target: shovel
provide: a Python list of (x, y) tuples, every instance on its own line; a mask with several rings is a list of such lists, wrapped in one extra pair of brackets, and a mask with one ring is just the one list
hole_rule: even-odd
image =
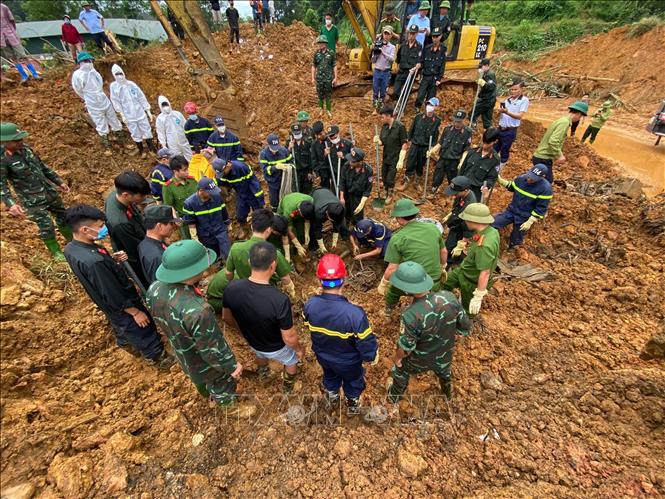
[[(378, 142), (375, 146), (375, 167), (377, 172), (378, 186), (378, 197), (373, 199), (372, 204), (372, 209), (376, 211), (382, 211), (385, 206), (385, 200), (382, 196), (381, 181), (381, 167), (379, 163), (379, 146)], [(378, 127), (375, 123), (374, 128), (376, 137), (378, 134)]]
[(430, 164), (430, 155), (432, 147), (432, 135), (429, 136), (429, 142), (426, 166), (425, 175), (424, 179), (423, 194), (421, 198), (414, 201), (414, 205), (420, 205), (424, 204), (427, 200), (426, 196), (427, 192), (428, 177)]

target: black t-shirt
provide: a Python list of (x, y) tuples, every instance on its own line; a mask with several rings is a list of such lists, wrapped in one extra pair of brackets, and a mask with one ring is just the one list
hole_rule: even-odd
[(291, 305), (288, 297), (270, 284), (258, 284), (246, 279), (231, 281), (225, 290), (223, 298), (223, 307), (231, 310), (242, 334), (252, 348), (261, 352), (272, 352), (282, 349), (285, 345), (282, 339), (281, 330), (290, 329), (293, 325)]
[(156, 272), (161, 263), (163, 253), (166, 249), (166, 245), (162, 242), (147, 236), (138, 246), (139, 257), (144, 273), (150, 284), (156, 280)]
[(226, 15), (229, 25), (233, 27), (238, 27), (239, 25), (239, 11), (235, 8), (228, 7), (226, 11)]

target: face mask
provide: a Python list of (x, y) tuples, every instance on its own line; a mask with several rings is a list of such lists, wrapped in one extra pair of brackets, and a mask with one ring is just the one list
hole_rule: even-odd
[(90, 227), (87, 228), (89, 228), (96, 231), (97, 233), (96, 238), (95, 236), (94, 240), (99, 241), (104, 239), (108, 236), (109, 232), (107, 227), (104, 223), (101, 228), (96, 230)]
[(115, 78), (118, 83), (122, 84), (126, 83), (127, 80), (125, 75), (115, 75)]
[(302, 133), (298, 133), (300, 134), (294, 134), (293, 136), (295, 140), (299, 140), (302, 139)]
[(66, 18), (65, 23), (70, 24), (71, 24), (71, 20), (67, 19)]
[(326, 19), (325, 22), (326, 25), (328, 26), (332, 25), (332, 20), (330, 19)]
[(166, 114), (170, 114), (172, 109), (171, 108), (170, 106), (163, 106), (162, 108), (162, 112)]
[(80, 66), (81, 69), (85, 71), (91, 71), (93, 68), (93, 63), (91, 62), (82, 62)]
[(226, 129), (226, 127), (224, 126), (218, 126), (217, 129), (219, 133), (224, 134)]
[(194, 121), (198, 120), (198, 115), (196, 114), (191, 114), (189, 117), (190, 119)]
[(340, 142), (340, 138), (338, 137), (334, 139), (331, 139), (331, 143), (336, 145), (337, 144)]
[(431, 105), (427, 105), (426, 108), (426, 112), (429, 114), (433, 113), (434, 109), (435, 109), (434, 106)]

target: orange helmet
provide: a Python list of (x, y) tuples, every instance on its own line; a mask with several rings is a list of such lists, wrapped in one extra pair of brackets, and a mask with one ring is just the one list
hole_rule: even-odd
[(184, 104), (184, 109), (185, 113), (189, 114), (193, 114), (197, 112), (197, 105), (193, 102), (189, 101)]

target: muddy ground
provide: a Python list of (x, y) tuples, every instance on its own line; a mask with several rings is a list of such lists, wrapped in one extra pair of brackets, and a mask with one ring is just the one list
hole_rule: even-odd
[[(310, 351), (296, 393), (287, 401), (279, 395), (279, 379), (261, 385), (253, 372), (251, 353), (236, 331), (226, 330), (231, 346), (247, 369), (238, 389), (259, 408), (251, 421), (228, 420), (198, 394), (177, 365), (165, 375), (115, 347), (107, 321), (65, 272), (45, 266), (46, 256), (34, 226), (2, 212), (1, 469), (2, 492), (15, 485), (38, 497), (130, 496), (143, 498), (245, 496), (347, 497), (462, 496), (487, 497), (638, 497), (665, 494), (665, 375), (663, 359), (642, 360), (639, 353), (652, 335), (663, 328), (665, 298), (662, 223), (664, 201), (609, 193), (622, 177), (616, 165), (570, 139), (564, 149), (568, 162), (555, 172), (559, 182), (548, 218), (531, 229), (524, 251), (505, 259), (526, 261), (552, 272), (553, 280), (531, 283), (501, 278), (484, 304), (482, 322), (470, 337), (458, 343), (454, 361), (455, 397), (450, 407), (437, 398), (437, 381), (429, 374), (411, 380), (411, 402), (402, 404), (400, 419), (377, 424), (315, 409), (320, 371)], [(65, 202), (85, 201), (99, 205), (115, 174), (130, 167), (146, 173), (152, 164), (118, 150), (111, 160), (103, 156), (80, 103), (69, 87), (66, 70), (23, 88), (8, 85), (2, 89), (2, 119), (16, 121), (31, 133), (28, 143), (73, 186)], [(225, 57), (251, 122), (250, 136), (242, 141), (260, 143), (270, 131), (279, 130), (283, 137), (298, 108), (314, 109), (315, 95), (308, 82), (312, 34), (302, 24), (289, 27), (269, 26), (266, 38), (259, 42), (249, 35), (241, 56)], [(154, 47), (125, 57), (127, 76), (141, 84), (152, 103), (164, 92), (179, 109), (186, 100), (202, 98), (170, 47)], [(366, 405), (381, 403), (398, 332), (397, 320), (383, 319), (381, 297), (356, 280), (350, 287), (349, 298), (365, 307), (380, 342), (382, 361), (367, 370)], [(335, 99), (335, 120), (343, 129), (352, 121), (357, 144), (371, 152), (373, 127), (369, 96)], [(543, 131), (541, 125), (524, 122), (505, 177), (523, 173)], [(453, 109), (471, 102), (469, 90), (453, 88), (442, 91), (442, 113), (447, 121)], [(296, 283), (304, 296), (315, 291), (310, 263), (300, 263)], [(302, 423), (288, 425), (283, 416), (290, 405), (301, 405), (308, 414)], [(448, 202), (440, 197), (422, 206), (425, 215), (442, 217)], [(497, 190), (490, 205), (496, 212), (509, 202), (508, 193)], [(387, 210), (371, 214), (392, 224)], [(110, 61), (98, 63), (109, 78)], [(342, 82), (357, 78), (341, 70)], [(378, 277), (382, 267), (370, 266)]]

